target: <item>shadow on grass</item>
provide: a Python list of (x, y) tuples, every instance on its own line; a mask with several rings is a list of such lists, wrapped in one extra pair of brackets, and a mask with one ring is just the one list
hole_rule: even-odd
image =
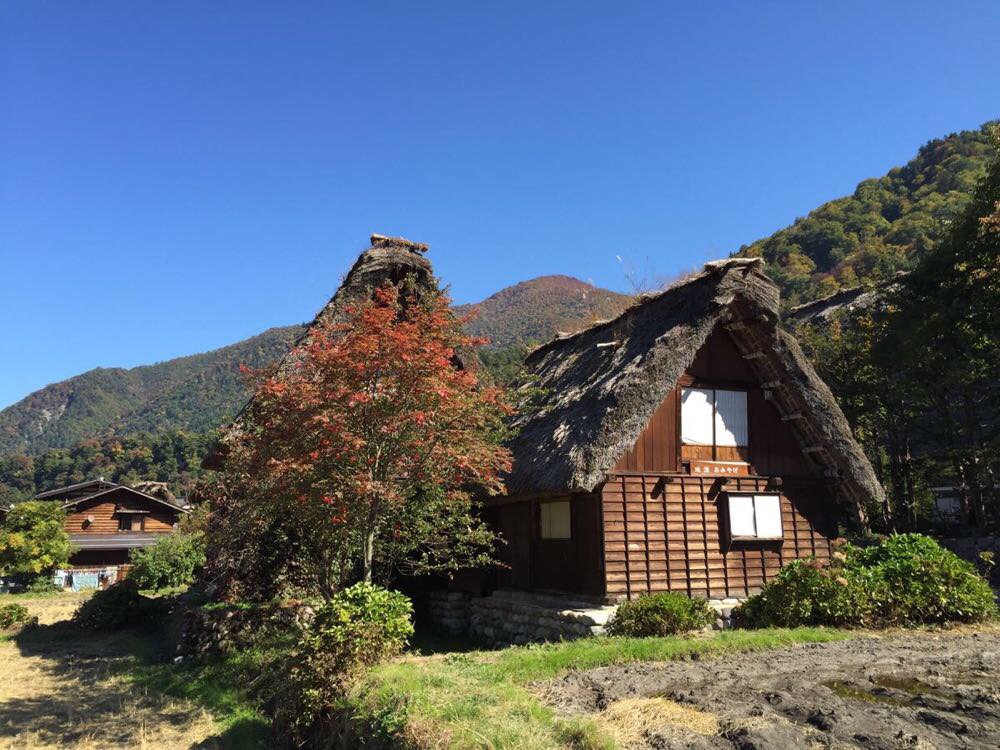
[[(30, 691), (16, 688), (9, 695), (0, 694), (0, 745), (5, 738), (57, 746), (81, 744), (103, 747), (143, 744), (159, 747), (241, 748), (269, 747), (269, 725), (242, 691), (244, 683), (219, 666), (172, 662), (172, 641), (165, 630), (98, 633), (65, 621), (54, 624), (28, 627), (10, 639), (22, 656), (6, 666), (11, 686), (31, 684)], [(222, 730), (205, 739), (206, 731)]]

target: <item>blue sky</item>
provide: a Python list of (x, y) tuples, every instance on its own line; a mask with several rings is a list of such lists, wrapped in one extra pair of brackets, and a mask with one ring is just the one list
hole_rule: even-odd
[(459, 302), (476, 301), (511, 283), (542, 274), (567, 273), (612, 288), (627, 288), (617, 255), (645, 273), (669, 275), (730, 252), (908, 159), (927, 140), (998, 117), (1000, 3), (701, 3), (486, 3), (12, 2), (0, 8), (0, 407), (35, 389), (97, 366), (135, 366), (226, 345), (272, 326), (308, 320), (326, 300), (372, 230), (431, 243), (431, 259)]

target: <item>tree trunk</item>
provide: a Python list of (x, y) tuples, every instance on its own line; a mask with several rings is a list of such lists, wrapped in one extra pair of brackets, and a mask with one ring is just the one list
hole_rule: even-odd
[(367, 583), (372, 583), (372, 574), (373, 552), (375, 536), (374, 526), (370, 526), (365, 536), (363, 548), (363, 581)]

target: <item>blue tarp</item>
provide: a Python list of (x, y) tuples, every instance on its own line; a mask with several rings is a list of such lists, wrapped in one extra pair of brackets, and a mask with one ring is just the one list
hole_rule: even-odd
[(96, 589), (98, 586), (98, 573), (76, 573), (75, 571), (72, 575), (72, 591), (79, 591), (89, 589)]

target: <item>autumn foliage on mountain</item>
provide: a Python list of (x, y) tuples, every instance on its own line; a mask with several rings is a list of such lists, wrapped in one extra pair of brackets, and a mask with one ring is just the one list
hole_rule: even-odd
[(852, 194), (826, 203), (788, 227), (741, 248), (738, 254), (763, 257), (767, 264), (766, 272), (781, 285), (783, 303), (790, 305), (810, 301), (840, 290), (886, 279), (898, 271), (910, 270), (946, 235), (952, 223), (960, 219), (978, 182), (985, 176), (993, 153), (989, 136), (994, 123), (987, 123), (977, 130), (966, 131), (928, 142), (908, 164), (891, 169), (885, 176), (861, 181)]
[[(256, 376), (255, 399), (223, 440), (228, 452), (222, 472), (207, 491), (215, 504), (209, 574), (230, 588), (246, 585), (249, 571), (262, 570), (265, 583), (274, 570), (297, 564), (297, 585), (329, 596), (353, 578), (389, 580), (398, 570), (413, 573), (444, 572), (488, 561), (492, 535), (475, 516), (473, 494), (502, 492), (501, 474), (511, 466), (509, 452), (503, 447), (504, 419), (511, 411), (502, 389), (479, 381), (475, 373), (460, 366), (461, 353), (483, 343), (465, 334), (443, 297), (401, 297), (393, 286), (378, 290), (373, 301), (351, 309), (344, 323), (318, 325), (278, 370)], [(282, 561), (280, 552), (291, 547), (300, 550), (295, 561)]]

